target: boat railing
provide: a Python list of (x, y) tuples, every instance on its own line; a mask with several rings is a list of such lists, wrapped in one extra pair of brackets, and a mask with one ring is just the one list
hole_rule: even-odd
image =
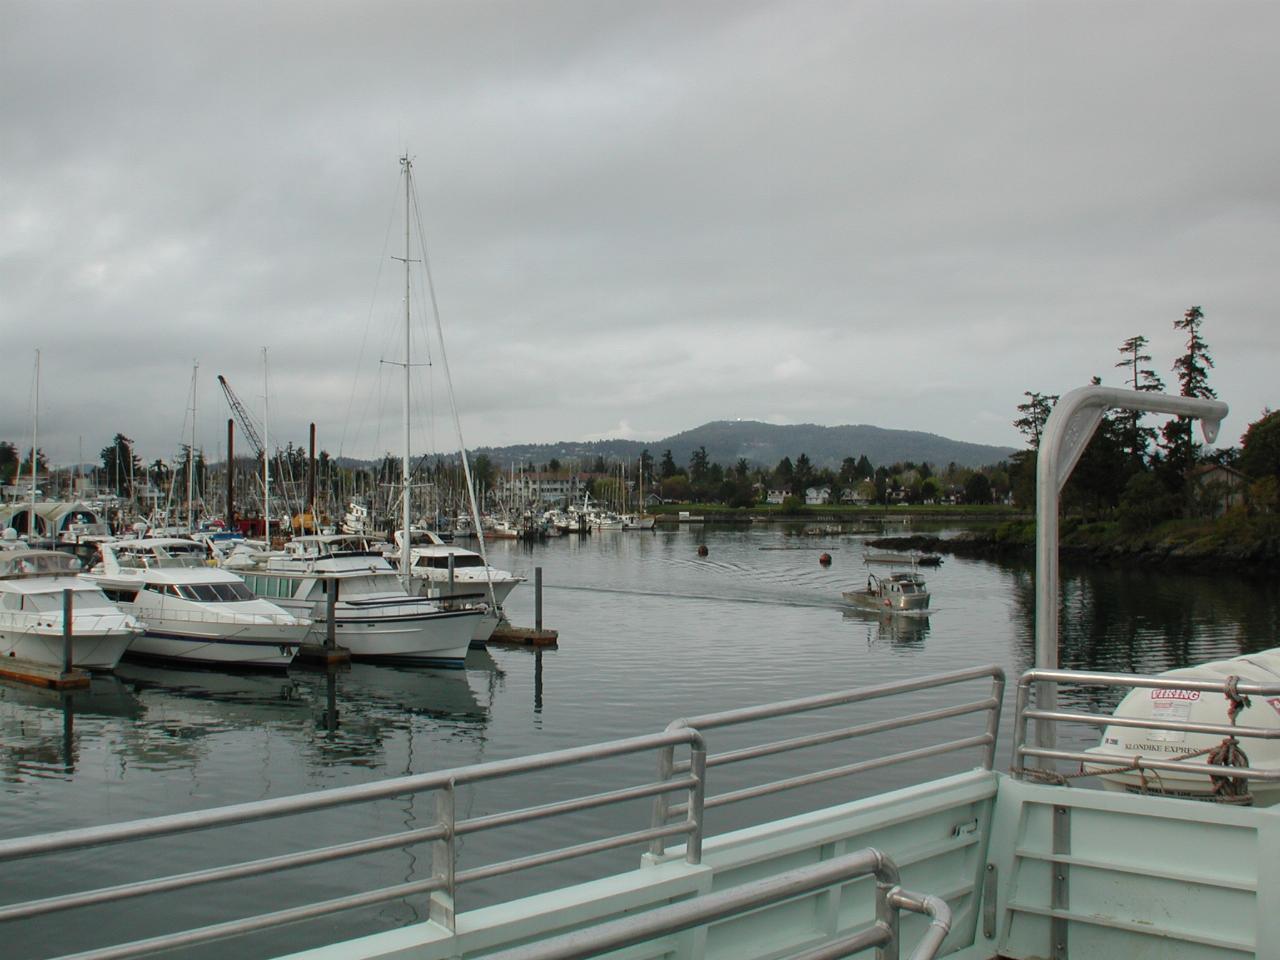
[[(711, 731), (820, 711), (852, 704), (886, 701), (906, 693), (935, 689), (989, 679), (989, 694), (978, 699), (913, 713), (879, 716), (871, 721), (709, 754), (704, 761), (709, 769), (900, 730), (973, 714), (986, 714), (982, 733), (956, 739), (948, 739), (863, 760), (826, 766), (804, 773), (702, 797), (703, 806), (707, 810), (959, 751), (981, 749), (982, 767), (993, 769), (1005, 682), (1004, 670), (995, 664), (891, 682), (771, 704), (702, 715), (676, 720), (667, 729), (672, 732), (691, 727), (707, 738)], [(654, 799), (653, 824), (655, 830), (673, 817), (688, 816), (687, 804), (672, 803), (669, 794), (660, 794)], [(689, 762), (676, 762), (672, 747), (659, 752), (659, 779), (689, 775)], [(665, 838), (660, 836), (651, 843), (650, 852), (657, 857), (665, 853)]]
[(933, 960), (950, 929), (952, 914), (947, 902), (937, 897), (913, 892), (900, 887), (898, 867), (890, 858), (875, 848), (866, 849), (722, 890), (554, 937), (544, 941), (486, 955), (486, 960), (569, 960), (592, 957), (727, 919), (787, 900), (870, 876), (876, 878), (875, 920), (872, 925), (797, 956), (804, 958), (839, 958), (875, 948), (879, 960), (897, 960), (899, 953), (899, 915), (904, 910), (929, 916), (930, 924), (912, 952), (910, 960)]
[[(686, 728), (542, 754), (180, 814), (0, 841), (0, 860), (9, 879), (16, 877), (12, 861), (287, 817), (384, 800), (435, 794), (435, 816), (430, 824), (377, 836), (186, 872), (1, 905), (0, 923), (199, 887), (221, 881), (239, 880), (426, 843), (431, 843), (431, 876), (312, 903), (77, 953), (77, 960), (116, 960), (243, 935), (391, 901), (428, 896), (430, 918), (453, 930), (456, 891), (461, 885), (679, 835), (686, 839), (686, 861), (700, 863), (705, 752), (699, 732)], [(685, 775), (479, 816), (458, 818), (455, 809), (455, 792), (466, 785), (681, 746), (689, 747), (690, 771)], [(460, 870), (456, 856), (458, 840), (476, 833), (653, 797), (678, 791), (688, 795), (685, 820), (599, 838)]]
[[(1080, 724), (1096, 728), (1109, 726), (1201, 734), (1248, 740), (1280, 740), (1280, 728), (1236, 725), (1230, 722), (1212, 723), (1163, 717), (1152, 719), (1039, 707), (1035, 705), (1036, 692), (1045, 685), (1071, 684), (1088, 687), (1153, 689), (1222, 694), (1225, 704), (1229, 697), (1254, 697), (1271, 698), (1280, 696), (1280, 683), (1259, 684), (1225, 678), (1221, 680), (1185, 679), (1173, 677), (1065, 670), (1035, 669), (1023, 673), (1017, 686), (1011, 771), (1015, 778), (1059, 781), (1075, 776), (1104, 776), (1108, 771), (1171, 772), (1272, 782), (1280, 781), (1280, 769), (1245, 766), (1226, 766), (1199, 761), (1191, 757), (1167, 760), (1135, 753), (1084, 752), (1056, 747), (1059, 724)], [(1080, 774), (1064, 775), (1051, 771), (1052, 760), (1081, 763)], [(1027, 723), (1035, 720), (1039, 733), (1036, 744), (1028, 744)], [(1038, 768), (1027, 767), (1030, 760), (1038, 764)]]
[(178, 609), (167, 606), (161, 611), (150, 617), (148, 611), (141, 611), (134, 615), (144, 621), (153, 620), (167, 622), (183, 622), (220, 624), (238, 626), (303, 626), (311, 622), (307, 619), (286, 613), (270, 613), (218, 612), (206, 610)]

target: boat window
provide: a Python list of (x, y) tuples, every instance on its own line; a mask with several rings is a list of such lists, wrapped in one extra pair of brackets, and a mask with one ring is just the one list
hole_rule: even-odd
[(102, 591), (111, 601), (119, 603), (131, 603), (135, 601), (138, 593), (137, 590), (122, 588), (103, 587)]
[(24, 598), (23, 609), (46, 613), (60, 612), (62, 608), (62, 599), (61, 594), (26, 594)]
[(212, 585), (222, 602), (243, 602), (253, 600), (254, 596), (245, 584), (236, 582)]

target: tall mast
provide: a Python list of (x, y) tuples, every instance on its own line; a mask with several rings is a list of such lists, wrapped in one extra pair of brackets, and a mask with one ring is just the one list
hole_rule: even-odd
[(33, 436), (31, 450), (31, 473), (30, 496), (27, 530), (28, 540), (35, 540), (35, 516), (37, 469), (37, 453), (39, 402), (40, 353), (37, 348), (35, 355), (34, 389), (33, 408)]
[(196, 393), (198, 369), (198, 362), (193, 360), (191, 416), (191, 441), (189, 446), (187, 462), (187, 528), (189, 532), (194, 530), (193, 509), (194, 475), (193, 477), (196, 426), (195, 428), (196, 408)]
[(263, 504), (264, 532), (268, 550), (270, 547), (270, 521), (269, 498), (270, 499), (269, 408), (268, 352), (265, 345), (262, 349), (264, 366), (263, 431), (263, 479), (264, 487)]
[(406, 199), (405, 228), (405, 291), (404, 295), (405, 317), (404, 333), (405, 351), (403, 412), (402, 491), (402, 519), (401, 574), (407, 580), (410, 574), (410, 456), (411, 434), (410, 422), (411, 344), (410, 307), (410, 230), (411, 208), (411, 177), (412, 163), (407, 154), (400, 159), (405, 171), (405, 195)]

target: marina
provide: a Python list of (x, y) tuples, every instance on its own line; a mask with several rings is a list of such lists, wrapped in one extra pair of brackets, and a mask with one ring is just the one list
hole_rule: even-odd
[[(95, 677), (92, 691), (71, 696), (0, 686), (10, 837), (355, 785), (660, 731), (675, 717), (817, 694), (834, 688), (904, 681), (953, 669), (957, 661), (1001, 663), (1011, 678), (1032, 663), (1034, 591), (1030, 567), (955, 559), (930, 579), (939, 610), (929, 619), (878, 616), (844, 609), (838, 592), (866, 568), (821, 567), (805, 552), (759, 550), (787, 544), (792, 530), (780, 525), (750, 530), (673, 528), (652, 536), (561, 538), (539, 545), (511, 542), (493, 547), (493, 563), (513, 571), (545, 570), (547, 614), (561, 632), (560, 648), (548, 651), (501, 647), (469, 653), (463, 671), (356, 664), (332, 675), (292, 667), (287, 676), (245, 676), (124, 664), (115, 676)], [(1151, 672), (1257, 650), (1280, 621), (1280, 596), (1271, 578), (1245, 578), (1227, 583), (1188, 574), (1066, 567), (1063, 572), (1063, 665), (1102, 671)], [(425, 907), (412, 898), (342, 916), (338, 921), (267, 936), (242, 955), (263, 957), (426, 920)], [(633, 868), (634, 847), (467, 885), (459, 908), (476, 909), (518, 893)], [(301, 889), (319, 900), (351, 888), (430, 876), (429, 857), (407, 847), (311, 874)], [(800, 798), (782, 793), (763, 808), (776, 818), (841, 797), (870, 796), (906, 783), (899, 770), (873, 769)], [(81, 948), (69, 931), (34, 920), (6, 926), (13, 957), (54, 956)], [(512, 781), (460, 789), (456, 803), (472, 817), (517, 804), (528, 789)], [(537, 829), (504, 837), (498, 847), (482, 835), (468, 838), (463, 856), (470, 861), (536, 851), (545, 839)], [(633, 806), (630, 814), (599, 814), (557, 825), (556, 837), (566, 843), (649, 818)], [(374, 831), (433, 820), (435, 804), (390, 802), (367, 808)], [(270, 828), (289, 844), (343, 835), (342, 819), (322, 819), (322, 825), (281, 821)], [(562, 768), (563, 789), (589, 791), (628, 780), (624, 767), (606, 765), (602, 772)], [(252, 891), (207, 901), (182, 901), (196, 923), (254, 907)], [(913, 773), (931, 777), (969, 768), (970, 760), (919, 760)], [(718, 831), (748, 824), (762, 812), (758, 805), (750, 817), (731, 808), (708, 814)], [(532, 592), (516, 591), (510, 601), (514, 619), (533, 622)], [(799, 775), (807, 765), (785, 755), (768, 764), (774, 776)], [(88, 880), (115, 876), (123, 865), (80, 861)], [(924, 691), (905, 695), (908, 709), (932, 709), (938, 699)], [(209, 852), (196, 843), (172, 868), (206, 862)], [(1011, 689), (999, 731), (1006, 745), (1013, 733)], [(862, 535), (848, 534), (841, 555), (857, 558)], [(1068, 704), (1098, 706), (1096, 695), (1071, 692)], [(54, 890), (58, 877), (36, 872), (36, 889)], [(191, 950), (191, 956), (221, 956), (217, 944)], [(1083, 749), (1097, 742), (1096, 730), (1071, 741)], [(801, 717), (787, 725), (797, 733), (815, 729)], [(902, 748), (917, 742), (908, 729), (897, 737)], [(708, 559), (695, 554), (700, 543), (710, 544)]]

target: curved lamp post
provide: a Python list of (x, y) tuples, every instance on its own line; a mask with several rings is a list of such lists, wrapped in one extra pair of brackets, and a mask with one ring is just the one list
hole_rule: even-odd
[[(1084, 386), (1065, 394), (1055, 405), (1043, 428), (1037, 454), (1036, 538), (1035, 666), (1040, 669), (1057, 669), (1059, 665), (1059, 582), (1058, 563), (1060, 494), (1107, 408), (1167, 414), (1200, 419), (1205, 442), (1212, 444), (1229, 409), (1225, 402), (1096, 386)], [(1056, 684), (1043, 682), (1037, 692), (1037, 706), (1042, 709), (1056, 710)], [(1042, 721), (1037, 724), (1037, 744), (1052, 747), (1053, 734), (1051, 724)]]

